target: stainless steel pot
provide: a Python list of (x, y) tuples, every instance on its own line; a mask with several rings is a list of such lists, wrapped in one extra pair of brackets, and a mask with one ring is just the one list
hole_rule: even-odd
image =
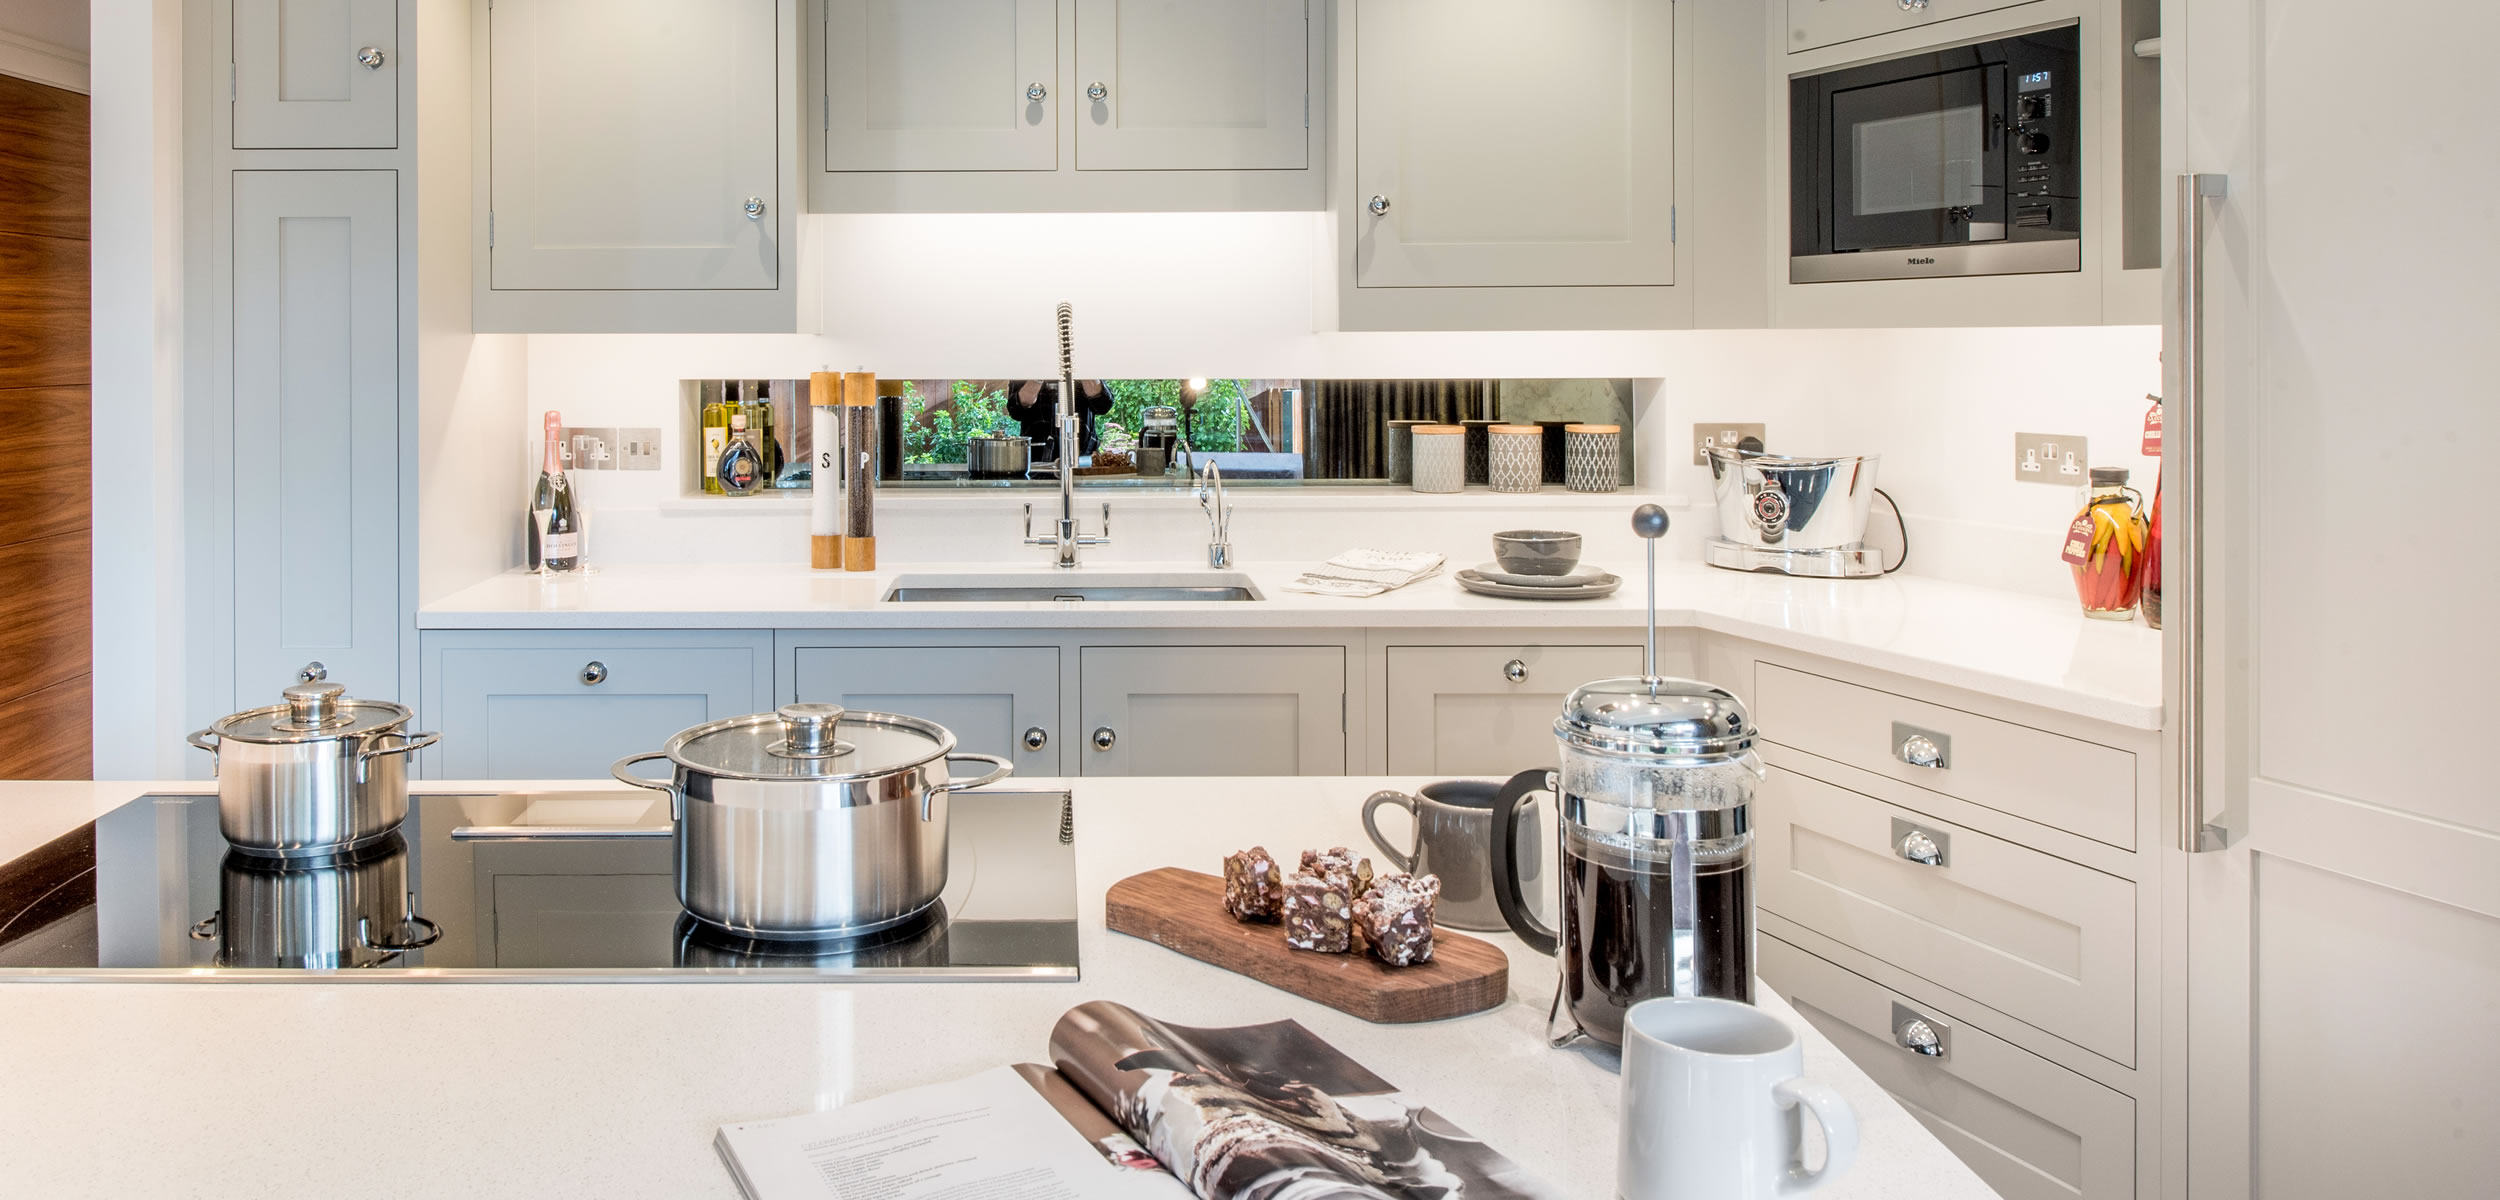
[[(758, 939), (822, 939), (871, 933), (910, 920), (939, 897), (947, 878), (948, 793), (991, 783), (1012, 773), (1012, 763), (996, 756), (958, 752), (951, 732), (933, 722), (902, 715), (847, 711), (836, 704), (797, 703), (774, 712), (708, 723), (676, 734), (662, 749), (616, 762), (612, 772), (620, 782), (669, 793), (674, 826), (676, 894), (689, 915), (721, 931)], [(631, 775), (630, 765), (664, 757), (674, 762), (673, 780), (665, 784)], [(988, 763), (993, 769), (974, 780), (952, 779), (948, 764), (957, 759)]]
[(967, 439), (967, 475), (975, 479), (1018, 479), (1026, 477), (1030, 464), (1032, 438), (1019, 436), (980, 436)]
[(300, 858), (330, 855), (378, 841), (396, 829), (408, 812), (406, 753), (436, 744), (437, 733), (405, 733), (411, 710), (390, 702), (347, 699), (337, 683), (307, 682), (284, 689), (284, 703), (233, 714), (188, 737), (189, 743), (215, 755), (221, 832), (238, 851), (267, 857)]
[(336, 856), (310, 864), (229, 853), (221, 866), (219, 911), (190, 928), (193, 939), (219, 941), (216, 965), (259, 968), (348, 969), (378, 967), (440, 939), (441, 929), (416, 913), (408, 878), (409, 852), (395, 831), (356, 854)]

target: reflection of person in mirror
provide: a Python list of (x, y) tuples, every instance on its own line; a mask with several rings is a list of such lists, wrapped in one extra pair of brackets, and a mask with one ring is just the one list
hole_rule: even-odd
[[(1020, 435), (1032, 438), (1031, 462), (1057, 461), (1057, 394), (1060, 386), (1056, 380), (1010, 380), (1007, 396), (1008, 412), (1018, 421)], [(1080, 455), (1092, 452), (1097, 444), (1096, 418), (1108, 413), (1114, 400), (1100, 379), (1076, 380), (1076, 395), (1073, 406), (1080, 424)]]

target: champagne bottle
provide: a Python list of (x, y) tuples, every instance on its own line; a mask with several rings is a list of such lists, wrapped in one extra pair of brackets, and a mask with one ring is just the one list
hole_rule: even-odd
[(752, 493), (764, 482), (762, 476), (763, 460), (751, 441), (746, 412), (734, 408), (730, 415), (729, 444), (721, 454), (716, 475), (721, 488), (728, 494), (745, 495)]
[(578, 512), (561, 456), (562, 423), (559, 412), (550, 410), (544, 416), (545, 441), (541, 475), (534, 495), (531, 528), (535, 564), (549, 574), (577, 571), (581, 565), (579, 549), (580, 539)]
[(702, 407), (700, 416), (701, 452), (699, 475), (703, 492), (716, 495), (724, 493), (718, 477), (720, 458), (727, 445), (729, 428), (728, 412), (735, 407), (735, 381), (725, 381), (719, 385), (723, 394), (707, 401)]

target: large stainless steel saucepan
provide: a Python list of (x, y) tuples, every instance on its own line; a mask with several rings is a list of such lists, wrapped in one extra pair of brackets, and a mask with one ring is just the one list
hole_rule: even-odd
[(344, 689), (336, 683), (308, 682), (285, 688), (283, 703), (233, 714), (188, 737), (189, 743), (215, 755), (221, 832), (236, 849), (253, 855), (291, 859), (328, 856), (371, 844), (391, 834), (408, 815), (407, 754), (437, 742), (437, 733), (406, 734), (411, 710), (391, 702), (344, 699)]
[[(850, 937), (898, 925), (930, 906), (947, 884), (948, 794), (997, 781), (1013, 771), (1005, 758), (956, 751), (954, 735), (941, 725), (910, 716), (847, 710), (832, 704), (796, 703), (770, 713), (712, 722), (674, 735), (663, 749), (616, 762), (612, 772), (620, 782), (669, 793), (674, 826), (676, 894), (689, 915), (715, 928), (746, 938), (808, 940)], [(634, 776), (628, 767), (661, 757), (674, 763), (673, 779), (665, 783)], [(954, 779), (948, 763), (975, 760), (993, 768), (975, 779)]]

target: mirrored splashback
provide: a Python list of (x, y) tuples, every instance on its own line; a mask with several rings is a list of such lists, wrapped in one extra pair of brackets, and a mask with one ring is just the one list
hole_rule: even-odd
[[(1078, 485), (1087, 488), (1185, 488), (1209, 464), (1217, 464), (1229, 486), (1411, 486), (1413, 427), (1450, 424), (1465, 430), (1468, 483), (1486, 486), (1486, 448), (1493, 427), (1537, 427), (1541, 481), (1559, 487), (1565, 483), (1566, 426), (1612, 427), (1616, 478), (1626, 487), (1633, 481), (1634, 413), (1629, 379), (1379, 380), (1198, 378), (1077, 380), (1073, 400), (1081, 429), (1070, 459)], [(874, 468), (881, 488), (984, 489), (1056, 487), (1061, 451), (1056, 423), (1057, 380), (927, 378), (879, 380)], [(809, 490), (814, 456), (808, 379), (682, 380), (686, 492), (733, 496), (718, 474), (722, 458), (742, 437), (763, 464), (750, 495)]]

